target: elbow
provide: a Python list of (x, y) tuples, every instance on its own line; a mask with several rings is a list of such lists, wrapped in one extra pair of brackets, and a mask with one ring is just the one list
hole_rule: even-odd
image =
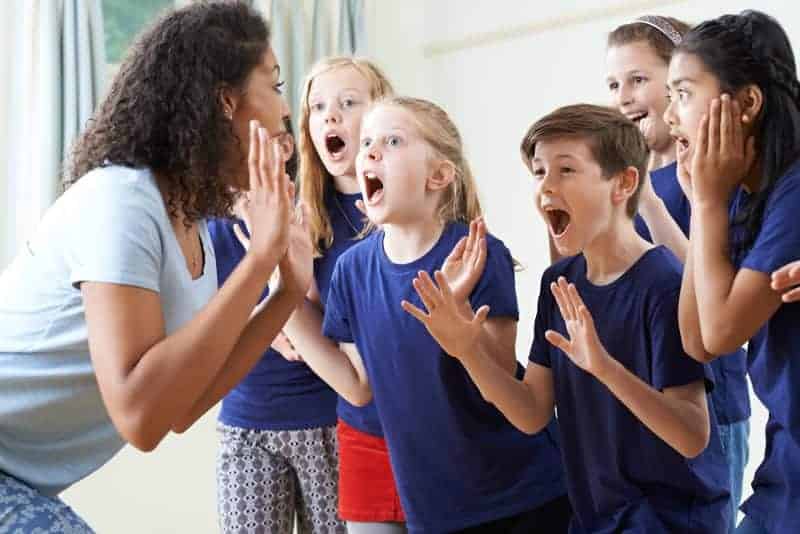
[(693, 359), (701, 363), (709, 363), (717, 357), (706, 350), (702, 337), (698, 335), (694, 336), (685, 335), (682, 331), (681, 335), (683, 351)]
[(727, 325), (713, 324), (709, 331), (703, 333), (703, 348), (708, 354), (709, 361), (715, 359), (717, 355), (725, 354), (736, 351), (742, 344), (737, 338), (737, 334), (732, 329), (733, 325)]
[(166, 433), (153, 428), (153, 419), (140, 412), (124, 414), (115, 425), (120, 435), (126, 442), (142, 452), (152, 452), (162, 440)]
[(342, 395), (349, 403), (357, 407), (364, 407), (372, 401), (372, 393), (369, 386), (361, 385), (359, 387), (354, 389), (346, 395)]
[(702, 433), (698, 433), (690, 442), (686, 443), (679, 452), (683, 456), (688, 459), (693, 459), (700, 455), (708, 446), (710, 438), (710, 432), (707, 424), (706, 427)]

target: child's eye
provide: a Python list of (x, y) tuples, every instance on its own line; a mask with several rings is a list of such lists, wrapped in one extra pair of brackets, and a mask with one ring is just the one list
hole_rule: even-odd
[(369, 138), (365, 138), (361, 140), (361, 144), (360, 142), (362, 148), (369, 148), (369, 147), (371, 144), (371, 139)]
[(682, 89), (678, 91), (678, 97), (681, 102), (685, 102), (687, 100), (689, 96), (688, 92)]
[(561, 166), (560, 171), (562, 174), (566, 174), (574, 172), (574, 169), (569, 167), (562, 167)]
[(545, 173), (544, 169), (534, 169), (532, 174), (536, 179), (540, 180), (544, 178)]
[(285, 81), (279, 81), (278, 83), (274, 85), (274, 90), (279, 94), (283, 94), (283, 89), (282, 89), (285, 84)]
[(345, 109), (353, 107), (356, 103), (354, 99), (348, 98), (347, 98), (343, 100), (342, 105)]
[(608, 87), (610, 91), (614, 91), (618, 89), (619, 85), (619, 83), (617, 82), (612, 82), (610, 83), (609, 83)]
[(310, 109), (317, 112), (322, 111), (323, 107), (323, 104), (319, 102), (315, 102), (310, 105)]
[(633, 79), (634, 83), (638, 85), (643, 83), (647, 79), (641, 76), (634, 76)]
[(395, 136), (390, 136), (388, 137), (387, 138), (387, 145), (390, 146), (395, 147), (400, 145), (401, 141), (399, 137)]

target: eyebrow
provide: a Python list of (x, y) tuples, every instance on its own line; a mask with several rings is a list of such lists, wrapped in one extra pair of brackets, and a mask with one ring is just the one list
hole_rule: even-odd
[[(351, 87), (347, 88), (344, 88), (339, 91), (341, 93), (345, 93), (349, 91), (354, 92), (363, 92), (362, 90), (357, 88)], [(313, 91), (309, 93), (309, 99), (311, 99), (315, 98), (319, 96), (319, 91)]]
[[(629, 76), (633, 74), (646, 74), (646, 71), (642, 69), (633, 69), (623, 73), (624, 76)], [(618, 79), (617, 78), (613, 76), (607, 76), (606, 81), (610, 81)]]
[[(569, 154), (556, 154), (553, 159), (578, 159), (576, 156)], [(532, 162), (541, 161), (542, 161), (542, 157), (535, 157), (531, 159)]]
[(697, 82), (693, 79), (689, 77), (684, 77), (669, 81), (667, 85), (668, 87), (673, 86), (677, 86), (684, 82), (691, 83), (695, 83)]

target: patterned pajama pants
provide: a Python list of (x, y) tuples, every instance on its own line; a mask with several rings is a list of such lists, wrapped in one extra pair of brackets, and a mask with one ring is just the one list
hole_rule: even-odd
[(218, 508), (221, 531), (226, 534), (292, 534), (296, 515), (298, 534), (345, 534), (345, 525), (337, 518), (337, 482), (338, 462), (335, 426), (293, 431), (269, 431), (251, 430), (218, 424), (218, 429), (221, 441), (217, 464)]

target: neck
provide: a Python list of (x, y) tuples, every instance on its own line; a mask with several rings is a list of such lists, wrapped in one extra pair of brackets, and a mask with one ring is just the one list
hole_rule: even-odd
[(614, 221), (600, 234), (593, 239), (591, 243), (584, 248), (583, 253), (587, 263), (587, 277), (594, 285), (605, 285), (613, 282), (625, 273), (652, 245), (643, 239), (636, 233), (633, 222), (629, 217), (623, 215)]
[(677, 160), (675, 143), (671, 142), (664, 147), (655, 148), (651, 149), (648, 165), (648, 171), (652, 171), (666, 166)]
[(354, 174), (344, 174), (346, 175), (334, 176), (333, 178), (334, 188), (339, 192), (345, 194), (355, 194), (360, 192), (360, 186)]
[(402, 264), (410, 263), (420, 258), (430, 251), (439, 239), (444, 229), (444, 224), (434, 218), (430, 218), (412, 223), (402, 224), (384, 224), (382, 228), (384, 232), (384, 249), (387, 256), (393, 263)]

